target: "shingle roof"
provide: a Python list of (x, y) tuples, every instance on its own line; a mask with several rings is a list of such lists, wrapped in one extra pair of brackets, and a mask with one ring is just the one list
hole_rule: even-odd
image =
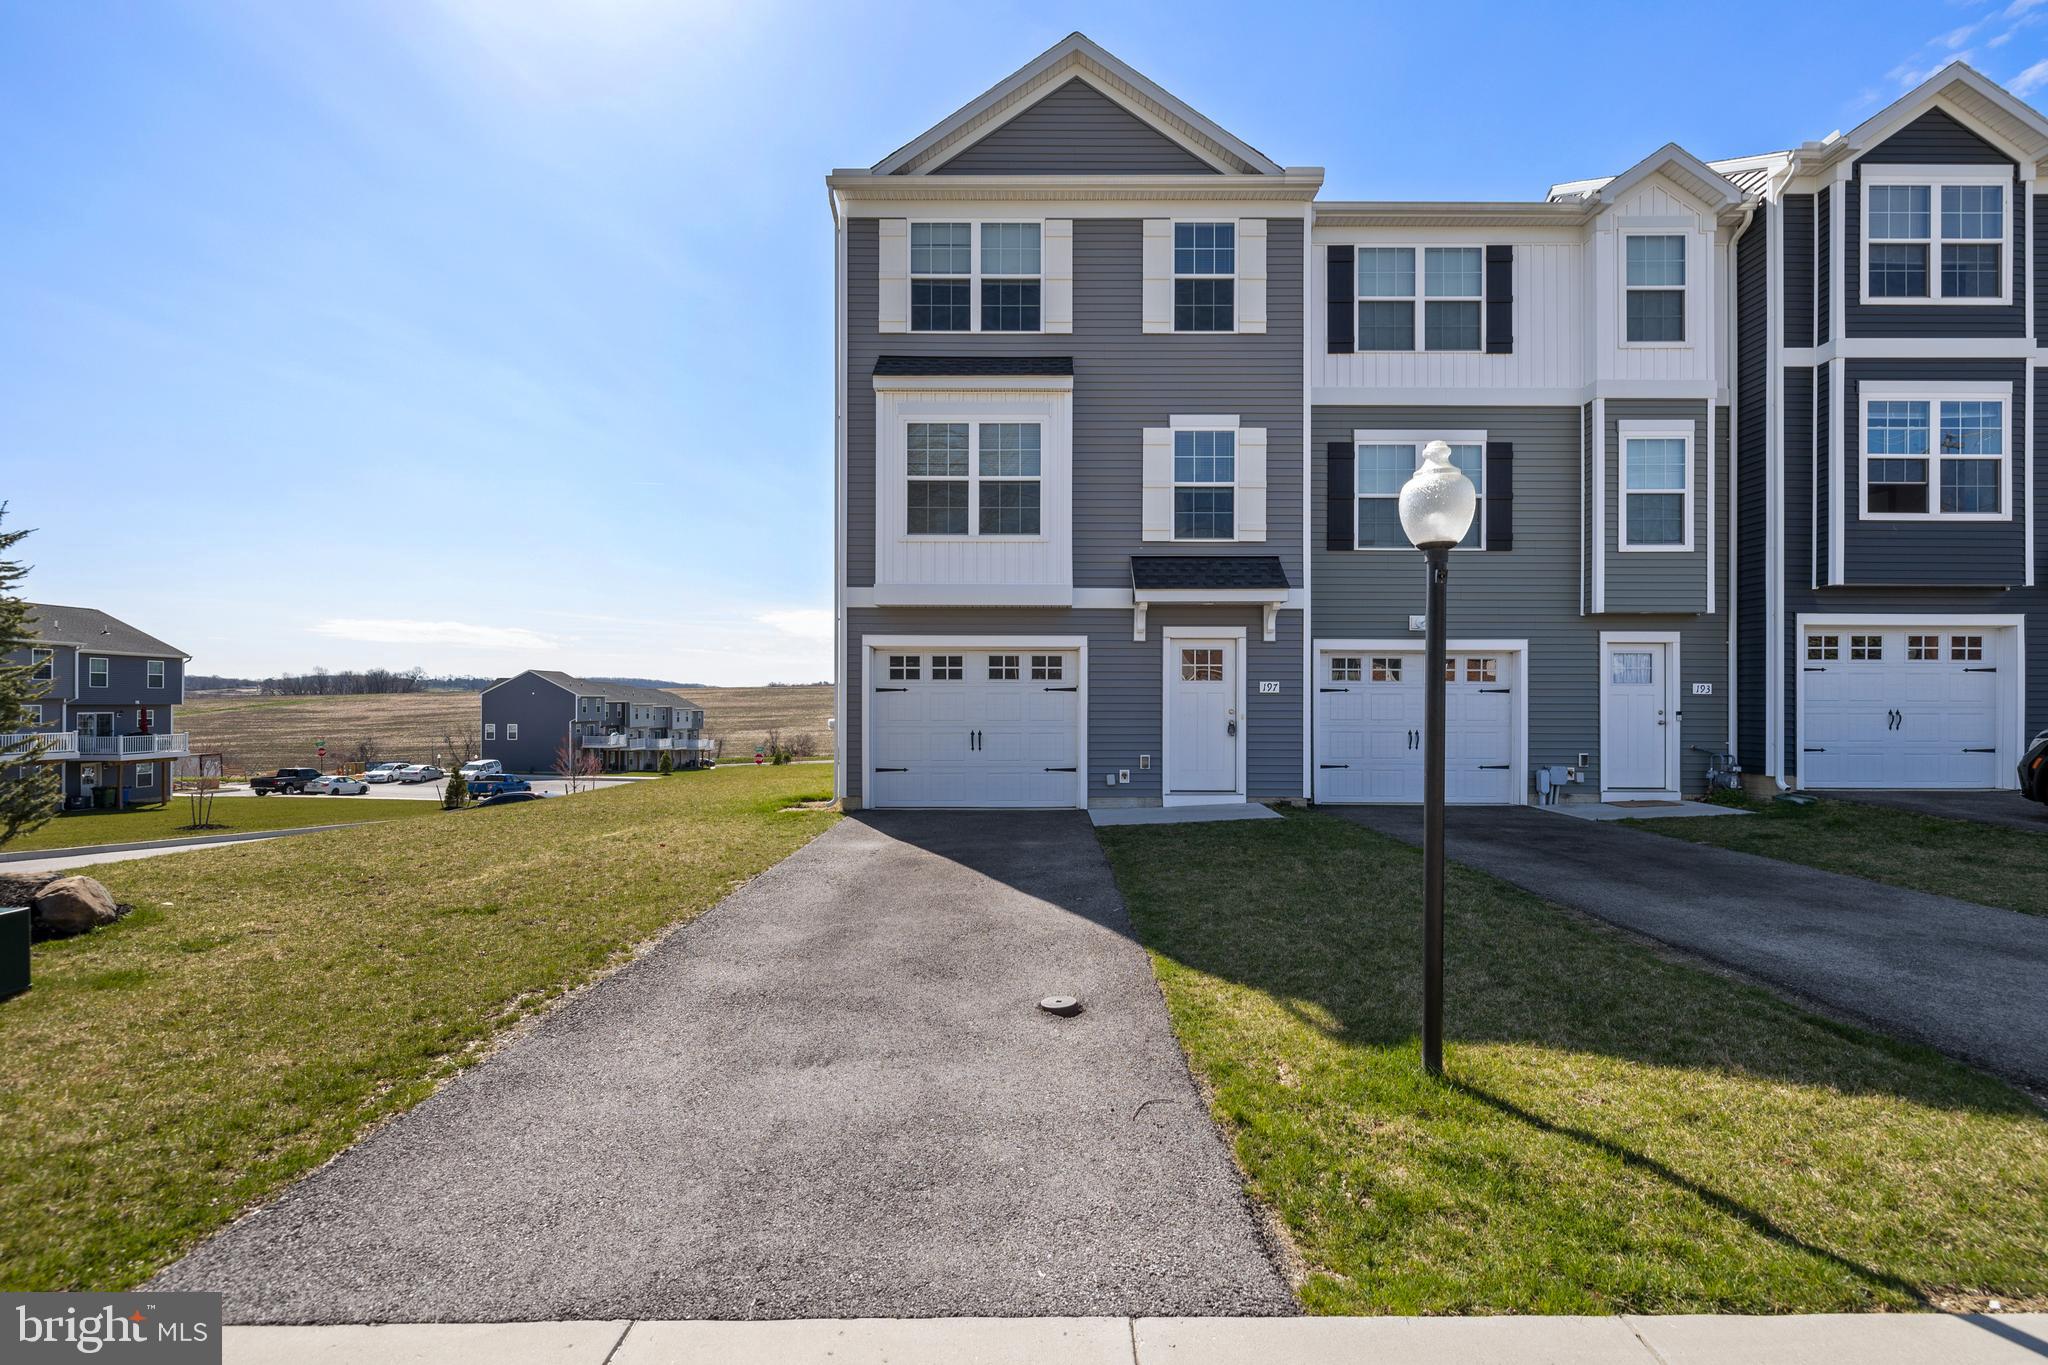
[(49, 643), (103, 649), (111, 652), (141, 655), (159, 655), (169, 658), (190, 659), (185, 652), (96, 609), (69, 606), (27, 603), (32, 619), (31, 628), (38, 638)]
[(1072, 356), (918, 356), (882, 355), (877, 358), (873, 372), (877, 376), (1070, 376), (1074, 373)]
[(634, 685), (587, 680), (560, 671), (535, 669), (530, 672), (576, 695), (601, 696), (612, 702), (675, 707), (685, 709), (698, 709), (693, 704), (668, 691)]
[(1280, 558), (1272, 555), (1144, 555), (1131, 557), (1131, 575), (1134, 590), (1236, 590), (1251, 589), (1284, 590), (1291, 587)]

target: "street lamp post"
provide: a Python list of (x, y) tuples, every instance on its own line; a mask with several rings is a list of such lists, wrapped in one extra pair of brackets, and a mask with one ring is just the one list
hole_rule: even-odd
[(1444, 846), (1447, 587), (1450, 550), (1463, 539), (1473, 520), (1477, 496), (1472, 482), (1451, 462), (1450, 446), (1440, 440), (1426, 445), (1420, 465), (1399, 493), (1398, 510), (1405, 535), (1424, 553), (1426, 563), (1425, 738), (1424, 759), (1425, 877), (1422, 1052), (1424, 1069), (1431, 1075), (1442, 1075), (1443, 1019)]

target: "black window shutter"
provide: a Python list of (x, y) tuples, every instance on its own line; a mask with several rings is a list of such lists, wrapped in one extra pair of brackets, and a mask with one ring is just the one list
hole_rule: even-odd
[(1327, 444), (1327, 468), (1325, 514), (1326, 548), (1333, 550), (1354, 550), (1355, 518), (1354, 508), (1355, 480), (1355, 451), (1351, 442), (1334, 441)]
[(1509, 245), (1490, 245), (1485, 248), (1485, 277), (1484, 284), (1486, 339), (1485, 351), (1489, 354), (1508, 354), (1513, 352), (1513, 298), (1514, 292), (1513, 247)]
[(1505, 551), (1513, 549), (1513, 445), (1506, 442), (1488, 442), (1486, 449), (1484, 479), (1484, 505), (1485, 519), (1483, 546), (1487, 551)]
[(1355, 348), (1355, 287), (1354, 248), (1350, 245), (1329, 245), (1327, 249), (1327, 304), (1328, 310), (1327, 351), (1332, 354), (1353, 352)]

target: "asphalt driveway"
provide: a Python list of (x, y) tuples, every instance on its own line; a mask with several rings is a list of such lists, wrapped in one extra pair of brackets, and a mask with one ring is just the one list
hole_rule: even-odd
[[(2037, 1088), (2048, 1081), (2048, 918), (1986, 907), (1632, 829), (1521, 807), (1462, 807), (1447, 812), (1447, 856), (1484, 871), (1536, 894), (1712, 960), (1897, 1036), (1919, 1041)], [(1422, 841), (1419, 807), (1331, 807), (1347, 819), (1415, 845)]]
[[(222, 1290), (229, 1322), (477, 1321), (554, 1319), (1257, 1314), (1295, 1311), (1191, 1078), (1102, 853), (1083, 814), (900, 814), (848, 819), (429, 1099), (160, 1275), (152, 1287)], [(1035, 1008), (1052, 994), (1082, 996), (1086, 1012), (1063, 1020)]]
[(1831, 799), (1886, 807), (1923, 815), (1976, 822), (2048, 834), (2048, 805), (2033, 802), (2013, 791), (1857, 790), (1824, 792)]

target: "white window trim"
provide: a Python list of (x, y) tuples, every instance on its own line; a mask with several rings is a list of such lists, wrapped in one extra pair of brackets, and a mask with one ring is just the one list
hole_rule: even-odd
[[(1620, 286), (1618, 294), (1617, 344), (1624, 350), (1678, 350), (1694, 348), (1695, 316), (1694, 304), (1696, 270), (1693, 245), (1698, 235), (1698, 223), (1690, 219), (1637, 218), (1623, 222), (1619, 229), (1620, 241), (1617, 266)], [(1673, 285), (1631, 285), (1628, 280), (1628, 241), (1635, 237), (1666, 237), (1677, 236), (1684, 245), (1683, 254), (1684, 283), (1676, 288), (1681, 295), (1681, 323), (1684, 335), (1678, 341), (1635, 341), (1628, 338), (1627, 303), (1632, 292), (1671, 292)]]
[[(1171, 429), (1175, 434), (1175, 444), (1179, 432), (1229, 432), (1233, 434), (1232, 479), (1226, 482), (1183, 482), (1175, 475), (1170, 486), (1176, 505), (1178, 491), (1182, 488), (1227, 488), (1233, 491), (1232, 534), (1228, 537), (1182, 537), (1177, 534), (1178, 520), (1177, 507), (1172, 513), (1174, 524), (1171, 542), (1191, 545), (1236, 543), (1237, 539), (1237, 456), (1235, 436), (1239, 421), (1234, 417), (1220, 417), (1213, 419), (1176, 417), (1171, 419)], [(1174, 461), (1177, 468), (1177, 452)]]
[[(1239, 321), (1240, 293), (1236, 285), (1242, 241), (1238, 218), (1190, 217), (1172, 219), (1167, 246), (1169, 257), (1168, 289), (1169, 331), (1176, 335), (1231, 335), (1237, 333)], [(1176, 282), (1183, 280), (1231, 280), (1233, 284), (1232, 326), (1229, 330), (1191, 331), (1184, 333), (1177, 327), (1177, 309), (1174, 299)], [(1233, 234), (1232, 260), (1234, 269), (1227, 274), (1209, 273), (1182, 273), (1177, 268), (1177, 228), (1183, 225), (1231, 226)]]
[[(78, 711), (72, 718), (72, 730), (82, 738), (95, 738), (110, 737), (118, 732), (114, 729), (116, 714), (110, 711)], [(87, 733), (97, 728), (86, 723), (102, 716), (108, 719), (109, 736), (101, 736)]]
[[(1692, 422), (1618, 421), (1617, 482), (1619, 486), (1617, 530), (1619, 551), (1633, 553), (1690, 553), (1694, 547), (1696, 441)], [(1631, 490), (1628, 486), (1628, 443), (1635, 439), (1680, 439), (1685, 443), (1683, 497), (1683, 540), (1677, 544), (1633, 544), (1628, 535), (1628, 499), (1632, 492), (1666, 494), (1678, 490), (1660, 489)]]
[[(2009, 167), (1927, 165), (1866, 167), (1861, 168), (1859, 235), (1860, 239), (1860, 296), (1855, 302), (1865, 306), (1951, 306), (1996, 307), (2011, 305), (2014, 269), (2012, 239), (2016, 192), (2014, 175)], [(1996, 296), (1945, 297), (1941, 292), (1942, 186), (1991, 185), (2003, 188), (2000, 246), (2000, 293)], [(1870, 191), (1873, 186), (1922, 185), (1930, 188), (1930, 216), (1928, 244), (1928, 296), (1873, 297), (1870, 288)], [(1958, 239), (1958, 244), (1984, 245), (1992, 239)], [(1879, 242), (1919, 241), (1923, 239), (1887, 238)]]
[(147, 762), (134, 765), (131, 785), (137, 789), (155, 789), (156, 764)]
[(485, 722), (483, 726), (483, 739), (488, 742), (495, 742), (497, 738), (497, 724), (493, 722)]
[[(1858, 385), (1858, 520), (1878, 522), (2008, 522), (2012, 520), (2012, 433), (2013, 387), (2010, 383), (1886, 381), (1864, 381)], [(1871, 459), (1922, 458), (1918, 456), (1873, 455), (1868, 451), (1870, 402), (1924, 401), (1930, 405), (1928, 513), (1875, 513), (1869, 510), (1868, 466)], [(1940, 405), (1944, 401), (1995, 401), (2001, 404), (2001, 453), (1996, 456), (1977, 454), (1944, 456), (1940, 450)], [(1945, 458), (1981, 460), (1996, 459), (1999, 465), (2000, 513), (1945, 513), (1940, 510), (1941, 462)]]
[(145, 688), (152, 690), (163, 690), (167, 684), (167, 663), (162, 660), (148, 660), (145, 666)]
[(506, 733), (505, 737), (508, 742), (516, 742), (519, 738), (519, 726), (517, 722), (507, 722), (505, 727)]
[[(1465, 242), (1390, 242), (1370, 241), (1355, 243), (1352, 276), (1354, 353), (1365, 355), (1439, 354), (1444, 355), (1486, 355), (1485, 245)], [(1480, 329), (1478, 345), (1474, 348), (1432, 349), (1426, 346), (1426, 305), (1430, 302), (1471, 302), (1479, 304)], [(1367, 296), (1362, 292), (1357, 253), (1368, 250), (1407, 250), (1414, 254), (1414, 291), (1410, 296), (1384, 295)], [(1429, 249), (1478, 251), (1480, 260), (1480, 283), (1477, 295), (1438, 296), (1433, 298), (1426, 293), (1426, 253)], [(1406, 301), (1414, 306), (1411, 347), (1406, 350), (1363, 347), (1360, 309), (1366, 303), (1396, 303)]]
[[(942, 543), (1042, 543), (1047, 540), (1046, 472), (1049, 418), (1041, 415), (974, 415), (919, 412), (899, 420), (902, 479), (903, 532), (898, 538), (900, 543), (917, 544)], [(913, 476), (908, 473), (907, 438), (908, 426), (965, 423), (970, 427), (968, 462), (968, 532), (964, 534), (915, 534), (908, 531), (907, 489), (912, 482), (958, 482), (951, 476)], [(1002, 483), (1037, 482), (1040, 487), (1040, 532), (1035, 535), (979, 533), (979, 487), (984, 478), (980, 471), (980, 430), (983, 425), (1036, 425), (1039, 429), (1040, 472), (1034, 479), (1020, 476), (986, 476), (988, 481)]]
[[(89, 656), (85, 661), (86, 665), (85, 672), (86, 686), (103, 689), (109, 687), (111, 678), (109, 658), (101, 656)], [(91, 680), (96, 671), (100, 676), (100, 680), (96, 682)], [(98, 665), (97, 670), (92, 666)]]
[[(1359, 503), (1364, 499), (1357, 486), (1357, 448), (1365, 444), (1414, 444), (1416, 451), (1416, 466), (1421, 466), (1423, 448), (1431, 441), (1441, 440), (1450, 445), (1477, 445), (1481, 447), (1483, 461), (1488, 438), (1485, 431), (1395, 430), (1378, 431), (1361, 429), (1353, 431), (1354, 480), (1352, 502), (1352, 537), (1354, 553), (1415, 553), (1415, 546), (1363, 546), (1359, 544)], [(1478, 541), (1470, 546), (1453, 546), (1453, 552), (1485, 551), (1485, 495), (1483, 488), (1475, 504), (1474, 523), (1479, 529)]]
[[(982, 239), (984, 227), (990, 224), (1037, 226), (1040, 234), (1040, 270), (1034, 275), (1002, 274), (987, 277), (998, 280), (1035, 280), (1040, 284), (1039, 327), (1035, 329), (1006, 329), (991, 331), (990, 335), (1032, 335), (1044, 333), (1047, 295), (1046, 254), (1046, 222), (1043, 218), (1016, 217), (963, 218), (958, 217), (910, 218), (905, 227), (906, 251), (914, 251), (911, 243), (916, 226), (967, 223), (970, 227), (970, 326), (964, 333), (956, 329), (940, 331), (914, 328), (914, 301), (905, 320), (905, 333), (917, 335), (958, 335), (982, 333), (981, 283), (984, 277), (982, 269)], [(959, 279), (958, 275), (917, 275), (912, 269), (906, 272), (907, 287), (913, 300), (915, 284), (920, 280)]]
[(30, 681), (54, 681), (54, 649), (48, 648), (32, 647), (30, 651), (31, 659)]

